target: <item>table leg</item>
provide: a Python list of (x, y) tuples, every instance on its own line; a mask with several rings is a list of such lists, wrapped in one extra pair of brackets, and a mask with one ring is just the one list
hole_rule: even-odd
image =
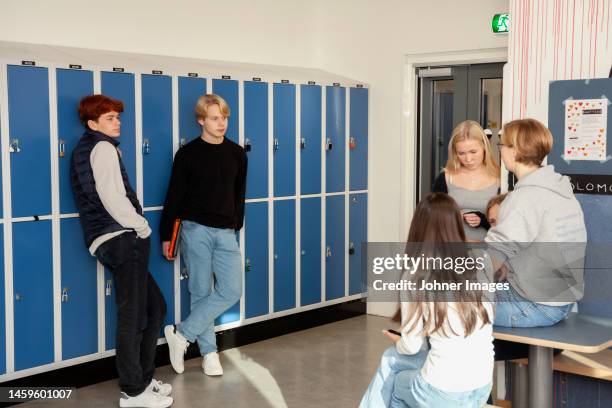
[(529, 345), (529, 408), (552, 408), (553, 378), (553, 349), (548, 347)]
[(511, 394), (512, 402), (512, 408), (529, 408), (529, 401), (528, 403), (529, 393), (528, 383), (529, 379), (528, 368), (526, 365), (516, 363), (512, 363), (512, 396)]

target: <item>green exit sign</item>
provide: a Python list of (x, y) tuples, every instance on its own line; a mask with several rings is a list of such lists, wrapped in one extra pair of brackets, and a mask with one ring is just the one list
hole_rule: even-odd
[(498, 14), (494, 15), (492, 22), (492, 29), (494, 33), (509, 33), (510, 18), (508, 12), (503, 14)]

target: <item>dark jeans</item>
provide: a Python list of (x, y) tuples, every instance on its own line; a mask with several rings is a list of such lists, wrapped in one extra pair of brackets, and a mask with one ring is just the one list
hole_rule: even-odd
[(155, 367), (155, 357), (158, 335), (166, 314), (166, 303), (160, 290), (148, 269), (148, 263), (151, 243), (149, 238), (140, 240), (134, 232), (126, 232), (103, 243), (96, 251), (96, 256), (101, 263), (108, 267), (114, 278), (117, 310), (116, 353), (116, 361), (120, 389), (131, 397), (142, 393), (152, 380)]

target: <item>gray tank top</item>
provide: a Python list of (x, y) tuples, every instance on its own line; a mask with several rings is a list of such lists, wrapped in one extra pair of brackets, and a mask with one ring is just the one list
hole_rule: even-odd
[[(497, 193), (499, 186), (495, 184), (479, 190), (470, 190), (455, 185), (449, 182), (447, 186), (449, 195), (457, 202), (459, 208), (462, 212), (471, 211), (478, 211), (486, 215), (485, 213), (487, 205), (490, 199), (497, 195)], [(464, 227), (467, 239), (482, 241), (486, 235), (487, 230), (482, 227), (472, 228), (464, 220)]]

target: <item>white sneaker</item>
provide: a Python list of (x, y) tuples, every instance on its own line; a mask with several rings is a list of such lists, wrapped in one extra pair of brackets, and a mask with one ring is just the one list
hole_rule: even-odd
[(172, 390), (172, 386), (168, 383), (164, 383), (155, 379), (152, 379), (152, 380), (148, 387), (146, 388), (148, 389), (159, 395), (163, 396), (167, 396), (171, 394)]
[(164, 332), (168, 345), (171, 364), (174, 370), (179, 374), (184, 373), (184, 356), (187, 350), (189, 343), (176, 329), (176, 325), (168, 325), (164, 327)]
[(220, 363), (218, 353), (216, 352), (212, 352), (206, 354), (203, 359), (202, 367), (206, 375), (213, 376), (219, 376), (223, 375), (223, 369)]
[(168, 396), (163, 396), (156, 393), (147, 388), (139, 395), (131, 397), (124, 393), (123, 392), (118, 405), (123, 408), (129, 407), (150, 408), (169, 408), (173, 403), (173, 398)]

